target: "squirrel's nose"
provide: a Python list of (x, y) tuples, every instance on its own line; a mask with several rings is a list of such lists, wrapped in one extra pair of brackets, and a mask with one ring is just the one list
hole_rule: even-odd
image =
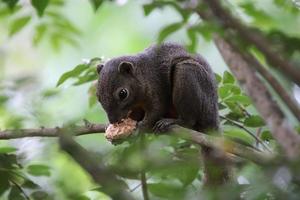
[(108, 116), (109, 122), (112, 124), (117, 123), (119, 121), (118, 117), (114, 116)]

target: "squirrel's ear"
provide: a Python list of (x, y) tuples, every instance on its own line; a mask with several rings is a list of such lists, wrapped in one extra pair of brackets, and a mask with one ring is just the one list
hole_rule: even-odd
[(97, 67), (97, 72), (99, 75), (104, 65), (102, 64), (98, 64)]
[(128, 74), (133, 72), (133, 63), (124, 61), (125, 62), (121, 62), (118, 67), (118, 71), (121, 73), (126, 73)]

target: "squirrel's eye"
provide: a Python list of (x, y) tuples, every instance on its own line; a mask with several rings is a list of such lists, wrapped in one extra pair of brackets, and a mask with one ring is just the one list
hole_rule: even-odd
[(126, 89), (122, 89), (120, 90), (118, 96), (119, 94), (119, 99), (122, 100), (126, 99), (128, 96), (128, 90)]

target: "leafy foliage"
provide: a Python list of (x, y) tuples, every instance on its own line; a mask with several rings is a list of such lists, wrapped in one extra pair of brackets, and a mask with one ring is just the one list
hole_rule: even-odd
[[(101, 156), (101, 161), (119, 177), (126, 181), (128, 188), (133, 188), (135, 181), (139, 180), (141, 170), (146, 172), (148, 190), (150, 194), (150, 199), (245, 199), (253, 200), (268, 199), (298, 199), (300, 194), (299, 177), (299, 162), (291, 163), (284, 160), (264, 166), (259, 166), (244, 160), (240, 161), (235, 168), (239, 183), (230, 183), (225, 187), (216, 188), (212, 191), (201, 187), (203, 183), (203, 164), (200, 158), (200, 150), (198, 146), (181, 139), (165, 135), (153, 135), (149, 134), (130, 138), (105, 152), (94, 157)], [(71, 186), (55, 177), (60, 176), (67, 180), (71, 178), (58, 175), (49, 162), (24, 162), (19, 153), (19, 149), (9, 143), (0, 144), (0, 199), (56, 199), (57, 192), (45, 187), (40, 180), (47, 179), (64, 191), (62, 196), (68, 199), (110, 199), (102, 193), (101, 188), (83, 175), (89, 182), (89, 187), (80, 190), (72, 181)], [(265, 122), (255, 109), (250, 98), (246, 95), (230, 72), (226, 71), (222, 74), (215, 74), (218, 85), (220, 121), (224, 136), (250, 148), (254, 148), (264, 152), (278, 150), (278, 146)], [(74, 46), (78, 45), (77, 38), (81, 32), (68, 18), (61, 9), (65, 5), (63, 0), (31, 0), (29, 6), (32, 12), (23, 12), (27, 7), (19, 0), (0, 0), (0, 21), (8, 21), (7, 35), (11, 37), (20, 33), (25, 27), (31, 27), (33, 31), (32, 43), (38, 46), (43, 40), (49, 42), (55, 50), (59, 50), (62, 44), (67, 43)], [(282, 51), (287, 58), (294, 62), (299, 62), (299, 27), (297, 23), (299, 19), (299, 10), (292, 1), (276, 0), (268, 0), (274, 7), (266, 10), (261, 2), (248, 0), (243, 1), (224, 3), (231, 11), (242, 20), (247, 17), (247, 25), (260, 29), (265, 36), (273, 43), (274, 49)], [(217, 22), (195, 20), (194, 9), (205, 9), (205, 7), (190, 5), (191, 1), (154, 0), (142, 6), (145, 16), (151, 15), (152, 11), (170, 8), (179, 15), (181, 19), (164, 26), (157, 35), (157, 42), (163, 42), (178, 31), (185, 30), (188, 41), (186, 45), (189, 51), (195, 52), (201, 38), (210, 43), (215, 32), (222, 34), (225, 32)], [(93, 58), (89, 62), (78, 64), (72, 69), (61, 75), (56, 84), (58, 88), (45, 91), (40, 95), (45, 98), (54, 97), (59, 93), (61, 85), (71, 81), (73, 86), (88, 85), (89, 104), (91, 109), (97, 102), (95, 95), (96, 90), (94, 82), (98, 78), (95, 66), (104, 61), (99, 58)], [(12, 103), (10, 93), (4, 90), (0, 81), (0, 122), (3, 127), (17, 129), (25, 127), (28, 116), (20, 114), (13, 114), (8, 105)], [(90, 0), (91, 5), (96, 12), (107, 1), (99, 0)], [(248, 43), (245, 49), (252, 50), (252, 54), (262, 61), (265, 57)], [(62, 166), (69, 170), (68, 165), (76, 165), (69, 160)], [(236, 42), (243, 45), (237, 37)], [(288, 23), (283, 19), (292, 19)], [(20, 85), (26, 85), (21, 81)], [(91, 140), (87, 146), (92, 144)]]

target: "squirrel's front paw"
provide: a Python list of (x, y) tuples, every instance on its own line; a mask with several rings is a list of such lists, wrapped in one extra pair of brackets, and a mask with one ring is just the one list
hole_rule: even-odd
[(139, 132), (147, 132), (151, 131), (151, 129), (148, 124), (149, 123), (147, 123), (143, 121), (139, 121), (137, 124), (137, 128)]
[(168, 132), (171, 126), (172, 125), (176, 124), (176, 119), (171, 119), (165, 118), (167, 119), (162, 119), (156, 122), (153, 128), (154, 133), (159, 133)]

